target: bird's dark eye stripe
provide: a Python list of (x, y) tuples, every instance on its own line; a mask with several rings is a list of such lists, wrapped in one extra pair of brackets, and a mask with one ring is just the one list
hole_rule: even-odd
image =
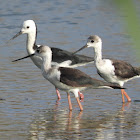
[(35, 50), (38, 52), (36, 53), (39, 53), (39, 49)]

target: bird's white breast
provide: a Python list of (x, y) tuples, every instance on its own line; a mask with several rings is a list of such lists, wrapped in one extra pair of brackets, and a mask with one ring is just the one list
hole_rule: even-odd
[(40, 70), (43, 63), (42, 58), (38, 56), (34, 55), (36, 56), (32, 56), (31, 58), (34, 64), (35, 64)]
[(57, 66), (56, 68), (52, 68), (46, 72), (47, 71), (42, 70), (42, 74), (44, 77), (46, 79), (52, 83), (53, 85), (59, 89), (66, 91), (69, 91), (72, 87), (66, 85), (61, 82), (60, 83), (60, 78), (61, 74), (59, 70), (58, 72)]
[(115, 82), (116, 83), (117, 78), (116, 80), (117, 77), (115, 75), (115, 69), (113, 65), (112, 66), (112, 61), (108, 59), (105, 59), (99, 62), (96, 62), (96, 66), (98, 71), (100, 74), (106, 81), (111, 82)]

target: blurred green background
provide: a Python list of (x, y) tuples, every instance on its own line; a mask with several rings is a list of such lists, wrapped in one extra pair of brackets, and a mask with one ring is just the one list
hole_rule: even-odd
[(126, 23), (123, 25), (125, 25), (125, 29), (131, 37), (133, 42), (133, 44), (136, 54), (139, 58), (140, 61), (140, 23), (139, 18), (137, 12), (138, 9), (135, 7), (137, 7), (135, 1), (133, 0), (115, 0), (116, 6), (117, 4), (118, 12), (121, 12), (123, 15), (122, 22)]

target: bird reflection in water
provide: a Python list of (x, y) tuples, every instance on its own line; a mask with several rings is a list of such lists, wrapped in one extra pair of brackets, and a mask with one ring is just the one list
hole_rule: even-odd
[(109, 113), (111, 114), (106, 114), (106, 112), (98, 112), (92, 113), (87, 110), (87, 112), (83, 111), (78, 113), (77, 115), (77, 111), (70, 111), (66, 108), (64, 109), (60, 108), (60, 102), (57, 102), (54, 108), (40, 111), (37, 116), (35, 116), (33, 121), (30, 125), (30, 139), (32, 140), (45, 139), (73, 139), (75, 140), (87, 138), (102, 139), (108, 139), (119, 138), (124, 139), (126, 138), (124, 134), (128, 129), (133, 129), (135, 125), (135, 120), (134, 122), (130, 119), (135, 117), (130, 117), (130, 113), (125, 112), (128, 111), (132, 111), (130, 107), (131, 107), (131, 103), (127, 103), (123, 104), (121, 108), (120, 107), (118, 111), (113, 111)]
[[(59, 108), (60, 103), (57, 99), (55, 107), (54, 108), (49, 110), (47, 108), (47, 112), (46, 109), (44, 114), (44, 110), (41, 111), (38, 116), (36, 116), (32, 123), (30, 125), (30, 139), (34, 140), (43, 139), (50, 139), (55, 138), (55, 139), (59, 138), (60, 139), (64, 137), (68, 137), (70, 139), (79, 139), (80, 133), (80, 122), (82, 115), (83, 112), (82, 111), (77, 114), (77, 113), (73, 111), (74, 112), (67, 110), (63, 110)], [(74, 131), (75, 135), (71, 135)]]
[(131, 102), (125, 102), (127, 103), (122, 103), (122, 111), (125, 111), (129, 109), (131, 105)]

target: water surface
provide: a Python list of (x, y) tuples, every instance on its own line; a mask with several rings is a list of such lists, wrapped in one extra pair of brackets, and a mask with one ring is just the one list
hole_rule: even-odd
[[(58, 101), (57, 100), (54, 87), (42, 77), (40, 70), (34, 65), (30, 59), (15, 63), (10, 62), (13, 60), (26, 55), (26, 35), (22, 35), (13, 41), (5, 43), (11, 38), (20, 30), (21, 25), (24, 20), (31, 19), (35, 20), (38, 26), (38, 36), (37, 43), (52, 46), (71, 51), (74, 51), (85, 45), (87, 37), (94, 34), (101, 36), (103, 43), (103, 53), (104, 57), (107, 57), (124, 60), (138, 67), (140, 61), (137, 59), (133, 50), (133, 45), (130, 37), (123, 28), (124, 25), (121, 21), (124, 16), (116, 12), (119, 11), (110, 0), (105, 1), (97, 0), (88, 0), (74, 1), (64, 0), (58, 1), (54, 0), (48, 1), (45, 0), (29, 1), (30, 2), (17, 0), (13, 3), (9, 0), (2, 2), (0, 8), (0, 32), (1, 36), (0, 41), (1, 44), (0, 49), (0, 86), (0, 139), (3, 140), (39, 140), (73, 139), (75, 140), (88, 139), (105, 140), (114, 139), (125, 139), (130, 140), (135, 139), (139, 139), (140, 135), (140, 86), (139, 88), (140, 79), (133, 80), (125, 84), (126, 90), (128, 94), (132, 99), (132, 103), (121, 104), (121, 95), (120, 90), (108, 90), (98, 89), (83, 91), (85, 98), (82, 104), (84, 108), (84, 112), (80, 112), (73, 94), (71, 95), (73, 106), (73, 111), (69, 113), (68, 106), (67, 97), (66, 93), (61, 91), (62, 100)], [(101, 79), (97, 74), (94, 65), (90, 63), (90, 65), (78, 68), (81, 70), (95, 78)], [(85, 55), (93, 56), (93, 49), (88, 49), (80, 53)]]

